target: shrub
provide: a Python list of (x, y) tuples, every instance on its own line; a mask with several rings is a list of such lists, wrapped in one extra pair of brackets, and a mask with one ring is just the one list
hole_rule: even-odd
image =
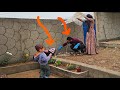
[(0, 66), (4, 66), (8, 65), (8, 63), (12, 57), (12, 54), (8, 52), (6, 52), (6, 54), (4, 56), (0, 61)]
[(67, 66), (66, 66), (68, 70), (72, 70), (76, 69), (76, 65), (71, 64), (67, 64)]
[(59, 66), (63, 63), (59, 60), (58, 60), (55, 62), (55, 66)]
[(51, 59), (47, 62), (50, 64), (53, 64), (57, 61), (55, 59)]
[(29, 54), (25, 53), (23, 53), (22, 58), (22, 62), (25, 62), (29, 60)]

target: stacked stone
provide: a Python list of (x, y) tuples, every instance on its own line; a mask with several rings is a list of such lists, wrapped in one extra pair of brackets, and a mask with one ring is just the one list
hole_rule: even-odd
[[(52, 46), (48, 46), (45, 41), (48, 38), (44, 31), (41, 27), (39, 27), (36, 21), (37, 20), (31, 19), (8, 19), (3, 18), (1, 19), (0, 20), (0, 60), (2, 59), (3, 55), (7, 52), (9, 52), (13, 54), (13, 57), (11, 63), (19, 61), (22, 59), (21, 57), (23, 53), (28, 53), (30, 56), (30, 60), (31, 60), (33, 55), (36, 51), (34, 47), (35, 45), (39, 43), (43, 44), (46, 48), (50, 48), (53, 47), (58, 48), (59, 45), (63, 44), (66, 40), (67, 36), (63, 35), (62, 32), (64, 29), (64, 27), (62, 26), (60, 21), (56, 20), (41, 20), (42, 23), (46, 26), (55, 42)], [(79, 26), (74, 23), (72, 23), (67, 26), (71, 28), (71, 34), (68, 36), (76, 37), (82, 39), (83, 39), (83, 32)], [(65, 48), (61, 51), (65, 51), (66, 50)]]

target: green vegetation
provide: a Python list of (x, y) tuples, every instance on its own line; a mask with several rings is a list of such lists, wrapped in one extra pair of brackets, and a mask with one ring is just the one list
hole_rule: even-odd
[(57, 61), (54, 59), (50, 59), (48, 62), (48, 64), (53, 64)]
[(59, 60), (58, 60), (55, 62), (55, 66), (59, 66), (63, 63)]
[(76, 69), (76, 65), (71, 64), (67, 64), (66, 68), (67, 66), (67, 70), (72, 70)]

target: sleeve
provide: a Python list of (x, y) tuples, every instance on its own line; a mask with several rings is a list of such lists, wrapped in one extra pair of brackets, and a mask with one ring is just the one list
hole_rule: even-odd
[(76, 38), (75, 40), (77, 40), (75, 41), (81, 44), (83, 44), (83, 42)]
[(63, 45), (63, 47), (67, 45), (68, 43), (69, 42), (65, 42)]
[(36, 61), (40, 60), (39, 59), (39, 56), (35, 57), (33, 55), (33, 60)]
[(39, 59), (44, 60), (42, 61), (46, 61), (45, 62), (50, 60), (52, 55), (50, 53), (48, 57), (45, 53), (42, 53), (39, 57)]

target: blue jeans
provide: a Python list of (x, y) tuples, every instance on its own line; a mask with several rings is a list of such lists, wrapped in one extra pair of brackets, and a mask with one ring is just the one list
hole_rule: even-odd
[(40, 65), (40, 78), (48, 78), (50, 75), (50, 68), (48, 64), (44, 65)]

